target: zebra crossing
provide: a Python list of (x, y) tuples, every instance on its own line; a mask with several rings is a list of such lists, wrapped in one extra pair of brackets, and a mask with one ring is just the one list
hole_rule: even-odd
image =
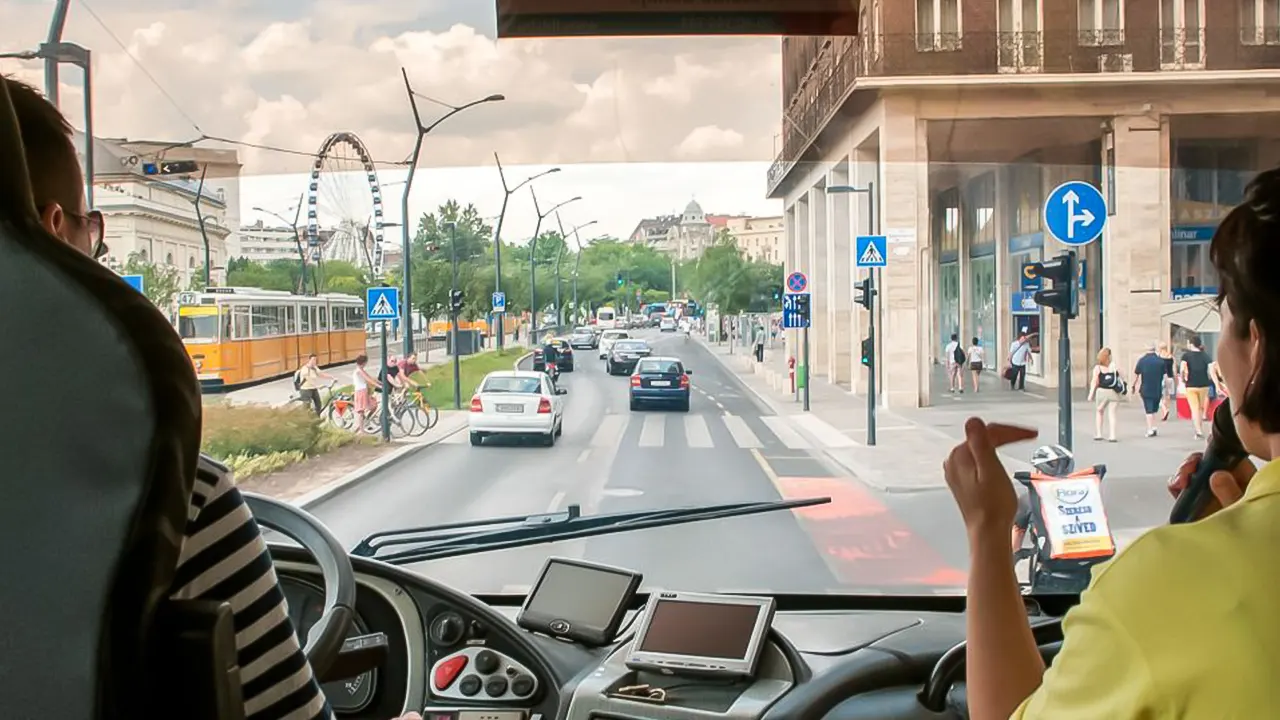
[[(694, 450), (710, 450), (732, 448), (747, 450), (783, 447), (790, 450), (813, 450), (856, 447), (858, 442), (822, 420), (811, 415), (761, 416), (745, 416), (728, 413), (675, 413), (648, 412), (624, 414), (606, 414), (593, 426), (588, 445), (594, 448), (618, 447), (625, 445), (649, 449), (678, 447)], [(442, 444), (468, 444), (467, 432), (459, 432), (441, 441)], [(567, 430), (563, 441), (581, 445), (582, 438)]]

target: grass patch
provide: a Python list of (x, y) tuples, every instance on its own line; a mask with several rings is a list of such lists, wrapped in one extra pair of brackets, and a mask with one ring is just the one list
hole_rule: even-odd
[(219, 404), (204, 407), (203, 415), (202, 451), (232, 467), (240, 478), (272, 473), (311, 457), (329, 452), (352, 443), (373, 440), (334, 428), (305, 408), (297, 405), (276, 408), (264, 406)]
[[(460, 362), (460, 384), (462, 404), (466, 407), (479, 384), (488, 373), (499, 370), (511, 370), (516, 361), (528, 352), (525, 348), (508, 346), (501, 351), (490, 351), (476, 354), (462, 358)], [(424, 396), (433, 407), (442, 410), (453, 409), (453, 365), (451, 357), (441, 364), (430, 367), (414, 375), (414, 380), (430, 383), (431, 387), (424, 388)], [(341, 393), (352, 393), (352, 386), (346, 385), (335, 389)], [(370, 374), (376, 376), (376, 368), (370, 370)]]

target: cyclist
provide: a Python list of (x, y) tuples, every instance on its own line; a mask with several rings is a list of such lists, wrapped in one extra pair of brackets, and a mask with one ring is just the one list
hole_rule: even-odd
[[(1035, 473), (1051, 477), (1063, 477), (1073, 472), (1075, 467), (1074, 457), (1071, 451), (1059, 445), (1045, 445), (1035, 450), (1031, 459), (1031, 464)], [(1031, 492), (1029, 488), (1025, 493), (1019, 495), (1012, 533), (1012, 549), (1015, 553), (1022, 549), (1026, 534), (1032, 522), (1033, 510), (1031, 502)]]
[(554, 383), (557, 379), (559, 374), (558, 369), (559, 351), (554, 342), (554, 336), (549, 333), (545, 336), (541, 350), (542, 354), (543, 371), (548, 374)]

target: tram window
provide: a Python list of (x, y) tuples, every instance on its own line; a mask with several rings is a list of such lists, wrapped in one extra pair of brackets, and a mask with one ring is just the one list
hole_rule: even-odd
[(267, 306), (252, 306), (252, 337), (257, 338), (277, 336), (281, 334), (280, 308)]
[(363, 329), (366, 323), (364, 313), (364, 308), (360, 307), (349, 307), (347, 310), (348, 314), (347, 329), (356, 330)]
[(333, 325), (333, 329), (344, 329), (346, 326), (346, 308), (342, 307), (332, 307)]
[(323, 306), (318, 308), (319, 319), (316, 330), (320, 332), (326, 331), (330, 329), (328, 313), (328, 308)]
[(181, 338), (188, 339), (216, 340), (218, 332), (218, 319), (216, 315), (193, 316), (183, 316), (179, 315), (178, 330)]
[(235, 339), (248, 339), (250, 336), (250, 321), (249, 308), (242, 306), (234, 308), (233, 313), (233, 330), (232, 337)]
[(284, 330), (285, 334), (296, 334), (296, 308), (293, 306), (287, 306), (283, 308), (285, 321)]
[(307, 305), (300, 306), (300, 315), (301, 319), (300, 326), (300, 332), (304, 334), (312, 333), (313, 318), (312, 317), (314, 307)]

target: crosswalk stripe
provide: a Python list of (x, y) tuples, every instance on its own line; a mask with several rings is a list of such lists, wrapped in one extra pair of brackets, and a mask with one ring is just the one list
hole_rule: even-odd
[(785, 418), (778, 416), (762, 416), (761, 420), (788, 449), (811, 449), (811, 444), (789, 426)]
[(644, 419), (640, 437), (638, 443), (639, 447), (662, 447), (664, 439), (665, 416), (660, 414), (646, 414)]
[(619, 445), (628, 421), (627, 417), (619, 415), (604, 415), (597, 430), (593, 435), (591, 442), (591, 447), (615, 447)]
[(713, 448), (713, 444), (709, 429), (703, 416), (699, 415), (691, 415), (684, 418), (686, 441), (690, 448)]
[(789, 420), (800, 426), (815, 437), (825, 448), (845, 448), (857, 445), (855, 441), (818, 417), (810, 414), (797, 414), (788, 416)]
[(731, 414), (724, 414), (722, 419), (738, 447), (745, 449), (762, 447), (761, 443), (742, 418)]

